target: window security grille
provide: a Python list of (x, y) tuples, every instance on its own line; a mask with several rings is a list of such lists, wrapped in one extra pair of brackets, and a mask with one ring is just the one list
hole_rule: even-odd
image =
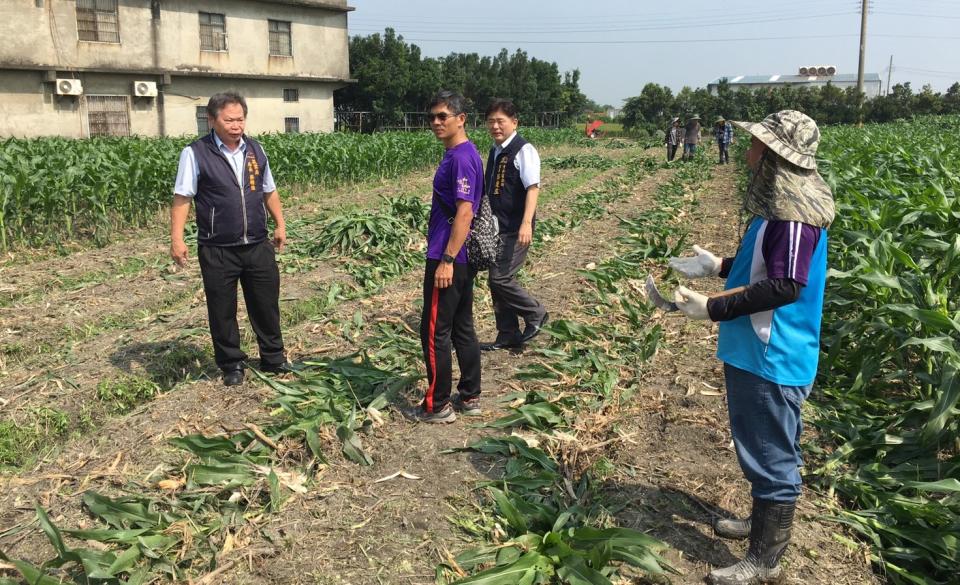
[(196, 106), (196, 116), (198, 132), (201, 137), (209, 134), (210, 130), (206, 108), (205, 106)]
[(291, 23), (287, 21), (282, 21), (268, 20), (269, 40), (269, 50), (271, 56), (292, 56)]
[(76, 0), (76, 7), (78, 34), (79, 40), (84, 41), (120, 43), (118, 8), (117, 0)]
[(227, 52), (227, 35), (226, 30), (225, 15), (214, 13), (199, 12), (200, 49), (204, 51), (212, 51)]
[(85, 96), (86, 101), (89, 133), (90, 137), (120, 136), (130, 136), (129, 102), (127, 96)]

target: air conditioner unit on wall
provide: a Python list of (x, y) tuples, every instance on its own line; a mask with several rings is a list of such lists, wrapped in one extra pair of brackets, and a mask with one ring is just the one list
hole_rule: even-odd
[(55, 80), (55, 90), (57, 95), (78, 96), (82, 94), (83, 90), (81, 81), (77, 79), (72, 79), (60, 78)]
[(133, 84), (133, 95), (137, 97), (156, 97), (158, 94), (157, 83), (153, 81), (135, 81)]

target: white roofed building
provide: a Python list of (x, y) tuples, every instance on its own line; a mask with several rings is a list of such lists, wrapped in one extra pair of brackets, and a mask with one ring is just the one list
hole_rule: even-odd
[[(829, 84), (842, 89), (857, 86), (857, 74), (836, 73), (836, 67), (803, 67), (798, 74), (746, 75), (727, 76), (719, 78), (708, 84), (708, 90), (710, 94), (715, 95), (721, 82), (725, 80), (732, 91), (737, 91), (744, 88), (754, 89), (763, 88), (772, 88), (782, 86), (795, 86), (820, 87)], [(865, 73), (864, 78), (864, 92), (867, 97), (876, 97), (880, 95), (882, 90), (882, 82), (878, 73)]]

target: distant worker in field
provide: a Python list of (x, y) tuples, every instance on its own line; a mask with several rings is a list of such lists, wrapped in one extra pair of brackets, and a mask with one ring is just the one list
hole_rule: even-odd
[(445, 153), (434, 176), (433, 195), (428, 227), (426, 261), (423, 285), (423, 307), (420, 330), (422, 346), (426, 365), (428, 387), (421, 403), (404, 413), (407, 417), (417, 421), (430, 423), (452, 423), (457, 417), (451, 400), (452, 378), (451, 340), (455, 349), (460, 372), (457, 397), (453, 401), (464, 415), (480, 415), (480, 349), (475, 330), (473, 314), (473, 290), (476, 270), (468, 264), (465, 243), (479, 205), (484, 183), (483, 167), (477, 148), (468, 138), (465, 129), (465, 99), (457, 93), (441, 90), (429, 104), (428, 120), (435, 135), (443, 143)]
[(693, 160), (696, 153), (697, 145), (699, 144), (701, 136), (701, 126), (699, 114), (693, 114), (687, 121), (684, 131), (684, 141), (683, 160)]
[[(223, 92), (211, 97), (205, 107), (211, 132), (183, 149), (180, 157), (171, 212), (171, 257), (180, 266), (187, 265), (188, 249), (184, 241), (184, 229), (192, 201), (196, 206), (198, 256), (204, 288), (216, 364), (222, 371), (223, 383), (228, 386), (242, 384), (246, 354), (241, 350), (237, 313), (237, 283), (241, 284), (251, 324), (257, 338), (261, 371), (276, 373), (287, 369), (280, 324), (279, 301), (279, 272), (275, 256), (286, 242), (285, 224), (280, 200), (266, 154), (258, 142), (244, 134), (247, 106), (244, 98), (236, 92)], [(273, 237), (268, 236), (267, 213), (275, 222)]]
[[(494, 142), (489, 154), (486, 169), (485, 184), (492, 210), (498, 221), (503, 245), (503, 253), (496, 264), (489, 269), (489, 283), (498, 334), (493, 342), (482, 344), (481, 349), (486, 351), (518, 347), (535, 337), (548, 320), (548, 314), (543, 305), (519, 284), (516, 276), (525, 262), (533, 237), (540, 180), (540, 158), (536, 148), (517, 133), (518, 111), (514, 103), (508, 100), (495, 100), (488, 107), (486, 113), (487, 128)], [(519, 327), (519, 319), (525, 324), (522, 332)]]
[(729, 147), (732, 143), (733, 139), (733, 128), (731, 123), (727, 121), (722, 117), (718, 117), (715, 122), (714, 135), (719, 151), (719, 164), (725, 164), (729, 163)]
[(674, 160), (677, 150), (683, 143), (684, 130), (680, 125), (680, 117), (673, 117), (671, 123), (665, 134), (665, 142), (667, 149), (667, 161), (670, 162)]
[(670, 258), (670, 267), (690, 278), (714, 276), (726, 279), (727, 296), (709, 297), (680, 286), (674, 297), (679, 309), (689, 317), (720, 322), (717, 356), (724, 364), (729, 419), (739, 464), (752, 489), (752, 511), (749, 519), (719, 519), (714, 528), (721, 537), (750, 539), (746, 557), (736, 565), (712, 571), (708, 579), (716, 585), (739, 585), (771, 582), (781, 577), (780, 560), (790, 540), (796, 502), (801, 493), (801, 407), (810, 392), (816, 375), (820, 346), (819, 340), (827, 265), (827, 229), (834, 219), (835, 209), (831, 190), (818, 173), (815, 157), (820, 135), (815, 121), (798, 111), (786, 110), (769, 116), (759, 123), (732, 122), (753, 136), (745, 159), (753, 174), (744, 198), (744, 210), (753, 215), (734, 258), (720, 258), (695, 245), (696, 257)]

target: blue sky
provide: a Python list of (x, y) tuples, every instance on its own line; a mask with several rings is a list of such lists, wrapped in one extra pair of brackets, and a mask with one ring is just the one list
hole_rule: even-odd
[[(857, 73), (861, 0), (750, 0), (680, 0), (655, 2), (644, 0), (513, 0), (504, 3), (412, 0), (349, 0), (356, 10), (349, 15), (350, 35), (378, 32), (389, 26), (422, 49), (425, 56), (439, 56), (454, 52), (474, 52), (491, 56), (504, 47), (512, 52), (522, 48), (532, 57), (557, 62), (561, 70), (580, 69), (583, 93), (598, 102), (620, 105), (624, 99), (638, 94), (646, 82), (657, 82), (678, 90), (684, 86), (703, 87), (717, 77), (758, 74), (792, 74), (804, 65), (836, 65), (841, 73)], [(885, 85), (890, 56), (894, 57), (892, 84), (909, 81), (916, 90), (927, 82), (941, 93), (960, 76), (960, 0), (869, 0), (866, 73), (880, 73)]]

